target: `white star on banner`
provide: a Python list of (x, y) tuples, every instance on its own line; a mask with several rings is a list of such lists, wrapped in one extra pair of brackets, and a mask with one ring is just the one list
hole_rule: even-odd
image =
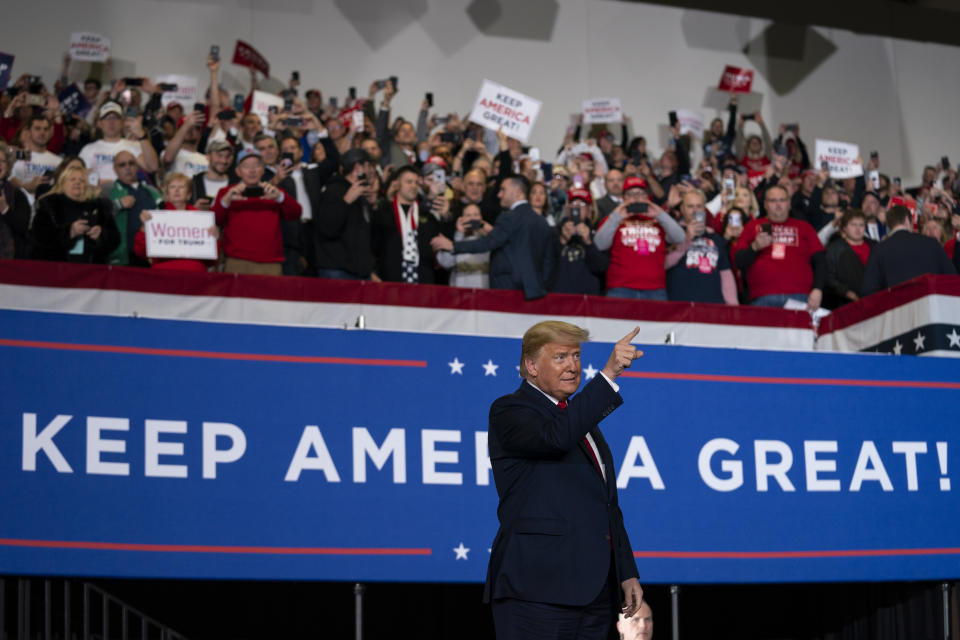
[(893, 353), (897, 355), (901, 355), (901, 353), (903, 346), (898, 340), (893, 347)]
[(925, 335), (924, 337), (919, 331), (917, 335), (913, 340), (915, 346), (915, 350), (918, 352), (924, 349)]
[(592, 364), (588, 364), (587, 368), (583, 370), (588, 380), (593, 379), (598, 372), (598, 370), (593, 367)]
[(951, 332), (946, 336), (949, 340), (950, 343), (949, 346), (951, 348), (955, 346), (960, 348), (960, 334), (958, 334), (956, 328), (953, 328)]
[(496, 372), (499, 366), (493, 363), (492, 359), (488, 359), (488, 362), (482, 365), (485, 371), (484, 376), (496, 376), (497, 374)]
[(456, 374), (464, 375), (463, 374), (462, 370), (465, 363), (460, 362), (456, 356), (452, 362), (447, 363), (451, 370), (451, 375)]
[(467, 549), (461, 541), (458, 547), (452, 549), (456, 555), (455, 560), (468, 560), (468, 555), (467, 555), (470, 550), (468, 547)]

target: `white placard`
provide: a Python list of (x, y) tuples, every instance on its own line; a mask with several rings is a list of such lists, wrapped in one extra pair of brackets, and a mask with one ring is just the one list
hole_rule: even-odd
[(186, 258), (212, 260), (217, 259), (217, 240), (208, 230), (215, 225), (214, 212), (207, 211), (150, 210), (151, 219), (144, 223), (145, 231), (147, 256), (151, 258)]
[(528, 139), (542, 105), (540, 101), (485, 79), (479, 93), (469, 119), (491, 130), (496, 130), (501, 127), (506, 135), (524, 142)]
[(593, 98), (582, 101), (583, 124), (606, 123), (623, 123), (623, 117), (620, 98)]
[(683, 135), (690, 132), (694, 137), (702, 139), (704, 127), (704, 120), (702, 115), (697, 111), (685, 109), (680, 109), (676, 111), (679, 130), (679, 134)]
[(111, 41), (107, 38), (99, 34), (88, 32), (76, 32), (71, 34), (69, 50), (70, 57), (75, 60), (94, 62), (105, 62), (110, 58), (111, 46)]
[(860, 157), (860, 153), (858, 145), (850, 143), (835, 141), (816, 139), (815, 149), (816, 153), (815, 166), (818, 170), (824, 161), (828, 163), (831, 178), (840, 179), (862, 176), (864, 172)]
[(279, 112), (283, 110), (284, 102), (284, 98), (278, 95), (256, 90), (253, 96), (251, 112), (256, 114), (260, 117), (262, 124), (265, 129), (268, 127), (269, 123), (268, 113), (271, 106), (276, 106)]
[[(179, 102), (183, 107), (185, 113), (191, 111), (194, 103), (199, 102), (206, 102), (198, 99), (199, 92), (198, 88), (199, 84), (196, 77), (174, 74), (169, 74), (157, 77), (153, 80), (158, 85), (162, 83), (177, 84), (177, 90), (173, 92), (164, 92), (161, 97), (162, 104), (165, 108), (170, 102)], [(222, 108), (228, 108), (227, 104)]]

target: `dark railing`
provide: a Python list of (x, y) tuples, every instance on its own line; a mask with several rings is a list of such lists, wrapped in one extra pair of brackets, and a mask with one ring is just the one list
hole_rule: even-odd
[[(0, 640), (186, 640), (186, 637), (94, 585), (87, 582), (33, 578), (0, 578)], [(42, 593), (42, 608), (33, 604)], [(15, 602), (15, 609), (9, 606)]]

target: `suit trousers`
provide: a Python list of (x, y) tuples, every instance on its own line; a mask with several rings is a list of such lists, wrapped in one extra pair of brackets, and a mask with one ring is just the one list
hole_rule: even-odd
[(616, 583), (615, 564), (612, 556), (607, 580), (594, 600), (585, 606), (571, 606), (534, 602), (510, 598), (494, 600), (491, 606), (497, 640), (607, 640), (613, 623), (617, 616), (620, 599), (619, 587)]

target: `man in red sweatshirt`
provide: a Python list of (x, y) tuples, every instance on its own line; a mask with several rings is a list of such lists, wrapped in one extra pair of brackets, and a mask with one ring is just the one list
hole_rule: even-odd
[(223, 230), (223, 250), (226, 257), (225, 271), (229, 273), (268, 275), (281, 275), (284, 259), (280, 219), (298, 220), (302, 212), (300, 204), (281, 189), (262, 180), (265, 166), (259, 152), (245, 148), (238, 156), (235, 170), (241, 182), (223, 188), (218, 192), (213, 208), (217, 223)]

